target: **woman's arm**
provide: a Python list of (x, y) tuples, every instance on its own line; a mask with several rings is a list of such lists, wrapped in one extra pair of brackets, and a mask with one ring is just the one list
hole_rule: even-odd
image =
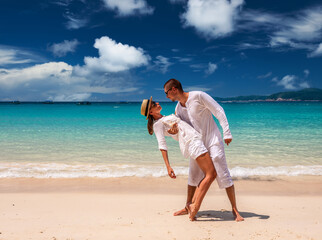
[(168, 157), (167, 150), (160, 149), (161, 153), (165, 163), (168, 173), (169, 177), (174, 178), (176, 178), (176, 176), (173, 170), (170, 165)]
[(173, 170), (170, 165), (168, 158), (166, 140), (165, 142), (164, 129), (164, 124), (160, 121), (155, 123), (154, 122), (153, 129), (158, 142), (158, 146), (160, 150), (166, 166), (167, 167), (168, 175), (172, 178), (176, 178), (176, 177)]

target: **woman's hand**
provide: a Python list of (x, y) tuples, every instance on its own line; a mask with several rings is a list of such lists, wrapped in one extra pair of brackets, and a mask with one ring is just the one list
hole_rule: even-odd
[(169, 177), (173, 178), (174, 180), (176, 177), (176, 176), (172, 168), (170, 167), (167, 168), (167, 169)]
[(168, 130), (168, 133), (172, 135), (174, 135), (178, 133), (178, 125), (176, 122), (172, 127), (172, 128)]

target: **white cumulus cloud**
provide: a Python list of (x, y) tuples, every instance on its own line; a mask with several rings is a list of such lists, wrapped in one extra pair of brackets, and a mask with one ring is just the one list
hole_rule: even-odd
[(58, 57), (62, 57), (66, 55), (67, 53), (71, 52), (75, 52), (76, 48), (79, 44), (79, 41), (76, 39), (70, 41), (68, 40), (64, 40), (63, 42), (59, 43), (55, 43), (49, 46), (48, 49), (49, 51), (53, 52), (54, 55)]
[(276, 82), (277, 86), (281, 86), (285, 88), (283, 89), (290, 90), (294, 90), (300, 88), (309, 88), (310, 86), (308, 82), (306, 81), (298, 82), (301, 81), (297, 76), (293, 75), (287, 75), (280, 79), (280, 80), (276, 77), (271, 80), (274, 82)]
[(216, 71), (218, 67), (217, 64), (216, 64), (209, 62), (208, 65), (208, 67), (205, 72), (207, 76), (212, 74)]
[(292, 75), (288, 75), (284, 76), (281, 80), (279, 80), (276, 78), (275, 77), (272, 81), (276, 82), (278, 86), (282, 86), (286, 89), (288, 90), (292, 90), (296, 89), (295, 85), (295, 81), (297, 78), (296, 76)]
[(226, 36), (230, 34), (234, 31), (235, 27), (235, 21), (245, 0), (230, 0), (232, 1), (224, 0), (189, 0), (187, 5), (186, 12), (181, 16), (184, 26), (189, 27), (194, 27), (199, 34), (208, 39), (220, 38)]
[(49, 81), (54, 78), (55, 79), (62, 82), (70, 82), (69, 77), (73, 68), (73, 67), (63, 62), (50, 62), (43, 64), (38, 64), (31, 67), (15, 69), (0, 69), (0, 83), (2, 87), (11, 88), (15, 87), (18, 85), (24, 84), (27, 86), (32, 83), (35, 82)]
[(135, 14), (142, 15), (151, 14), (155, 11), (154, 10), (151, 6), (149, 6), (145, 0), (104, 0), (106, 7), (112, 10), (116, 11), (119, 16), (124, 16), (137, 15)]
[(48, 99), (56, 101), (80, 101), (88, 99), (94, 94), (130, 93), (136, 91), (137, 93), (140, 89), (134, 85), (135, 79), (129, 70), (138, 67), (147, 65), (150, 57), (144, 53), (143, 49), (116, 42), (108, 37), (103, 37), (96, 40), (94, 46), (99, 52), (99, 57), (90, 57), (88, 56), (84, 58), (84, 65), (80, 66), (73, 66), (63, 62), (50, 62), (27, 67), (13, 68), (0, 68), (0, 100), (21, 100), (36, 101)]
[(1, 99), (21, 100), (28, 101), (37, 101), (50, 99), (54, 99), (55, 96), (63, 94), (67, 95), (71, 95), (79, 93), (77, 90), (78, 86), (84, 85), (89, 85), (88, 80), (84, 78), (72, 77), (73, 66), (63, 62), (49, 62), (42, 64), (37, 64), (31, 67), (8, 69), (0, 69), (0, 93)]
[[(130, 76), (124, 80), (126, 76), (116, 76), (96, 75), (91, 78), (78, 76), (74, 74), (74, 67), (64, 62), (50, 62), (48, 63), (40, 64), (25, 68), (13, 69), (0, 69), (0, 100), (18, 100), (38, 101), (42, 100), (65, 101), (82, 101), (91, 97), (93, 93), (109, 94), (114, 93), (127, 93), (135, 91), (138, 91), (138, 88), (131, 86)], [(125, 82), (127, 83), (125, 88)]]
[(85, 65), (81, 67), (77, 66), (76, 71), (81, 75), (87, 75), (94, 72), (116, 72), (125, 71), (133, 68), (147, 65), (150, 59), (150, 56), (145, 54), (143, 48), (136, 48), (132, 46), (126, 44), (118, 43), (110, 38), (105, 36), (98, 39), (96, 39), (94, 46), (99, 52), (99, 57), (85, 57), (84, 59)]

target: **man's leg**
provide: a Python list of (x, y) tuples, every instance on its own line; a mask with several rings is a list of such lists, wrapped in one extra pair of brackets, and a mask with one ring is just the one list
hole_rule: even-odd
[(235, 192), (234, 184), (230, 175), (225, 156), (224, 150), (224, 146), (222, 144), (221, 148), (220, 146), (214, 146), (209, 149), (210, 155), (213, 161), (215, 168), (217, 172), (217, 178), (216, 178), (219, 188), (225, 188), (228, 197), (232, 207), (232, 212), (234, 216), (236, 221), (243, 221), (244, 219), (239, 213), (237, 208)]
[(236, 221), (243, 221), (244, 219), (239, 213), (237, 208), (235, 192), (234, 185), (231, 186), (227, 188), (226, 187), (226, 192), (231, 204), (232, 208), (232, 212), (234, 216)]

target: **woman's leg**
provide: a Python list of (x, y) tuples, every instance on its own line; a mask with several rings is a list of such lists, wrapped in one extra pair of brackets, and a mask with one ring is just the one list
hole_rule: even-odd
[(207, 153), (200, 155), (196, 160), (199, 166), (204, 173), (206, 175), (200, 183), (195, 193), (194, 199), (193, 203), (189, 205), (190, 211), (190, 219), (192, 222), (195, 218), (195, 216), (199, 210), (202, 202), (210, 186), (215, 179), (216, 177), (216, 171), (212, 161), (208, 152)]

